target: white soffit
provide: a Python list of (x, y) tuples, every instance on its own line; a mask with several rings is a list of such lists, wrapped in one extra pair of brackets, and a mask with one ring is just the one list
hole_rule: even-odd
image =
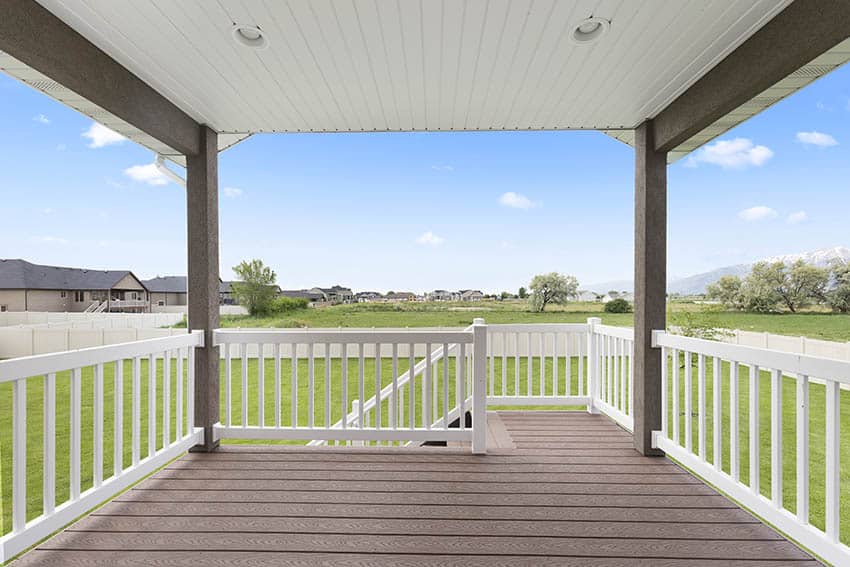
[[(818, 57), (715, 122), (668, 153), (668, 162), (672, 163), (718, 137), (752, 117), (798, 91), (804, 87), (850, 61), (850, 38)], [(607, 130), (605, 133), (629, 145), (634, 146), (634, 130)]]
[[(533, 0), (402, 0), (398, 1), (336, 0), (180, 0), (39, 0), (43, 5), (195, 119), (225, 133), (568, 129), (630, 129), (659, 111), (785, 7), (791, 0)], [(590, 15), (612, 21), (607, 34), (591, 45), (577, 45), (570, 39), (577, 24)], [(231, 29), (234, 24), (258, 26), (267, 38), (268, 47), (259, 51), (235, 42)]]
[[(0, 50), (0, 70), (33, 88), (70, 107), (123, 136), (180, 165), (185, 166), (185, 157), (177, 151), (79, 95)], [(219, 150), (225, 150), (246, 138), (251, 134), (221, 134), (218, 139)]]

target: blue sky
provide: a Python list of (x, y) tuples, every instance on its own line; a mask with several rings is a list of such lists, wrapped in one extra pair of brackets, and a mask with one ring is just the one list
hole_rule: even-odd
[[(259, 257), (276, 270), (281, 286), (295, 288), (342, 283), (358, 289), (421, 291), (436, 288), (516, 289), (536, 273), (553, 270), (576, 275), (582, 283), (631, 279), (633, 228), (633, 154), (628, 146), (595, 132), (257, 135), (220, 155), (222, 276), (243, 258)], [(850, 67), (842, 68), (721, 137), (720, 141), (669, 168), (669, 274), (682, 276), (769, 256), (850, 244), (847, 228), (850, 195)], [(150, 151), (92, 128), (91, 120), (6, 76), (0, 74), (0, 123), (5, 134), (0, 159), (1, 205), (0, 258), (23, 258), (39, 263), (97, 268), (131, 269), (142, 277), (185, 273), (185, 201), (182, 187), (149, 175)]]

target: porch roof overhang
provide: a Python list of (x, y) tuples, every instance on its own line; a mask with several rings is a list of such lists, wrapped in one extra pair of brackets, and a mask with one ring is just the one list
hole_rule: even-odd
[[(600, 130), (633, 145), (635, 127), (654, 118), (657, 144), (674, 161), (850, 59), (850, 12), (843, 0), (757, 0), (752, 2), (655, 0), (636, 2), (623, 0), (529, 1), (383, 2), (230, 1), (102, 0), (7, 0), (0, 23), (0, 69), (176, 162), (197, 149), (194, 128), (203, 123), (218, 132), (219, 151), (259, 132), (390, 132), (397, 131)], [(611, 23), (598, 41), (577, 44), (573, 32), (591, 15)], [(262, 50), (247, 46), (234, 39), (235, 24), (259, 27), (268, 44)], [(73, 70), (75, 62), (105, 71), (101, 76)]]

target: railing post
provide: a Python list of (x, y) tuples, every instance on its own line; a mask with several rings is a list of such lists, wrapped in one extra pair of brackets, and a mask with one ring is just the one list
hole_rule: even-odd
[(587, 393), (590, 398), (590, 402), (587, 407), (590, 414), (598, 414), (599, 410), (596, 406), (595, 402), (600, 399), (599, 384), (599, 359), (595, 337), (595, 327), (601, 324), (601, 318), (595, 317), (587, 318), (587, 337), (588, 369), (588, 376)]
[[(476, 318), (473, 322), (473, 369), (472, 392), (472, 421), (473, 429), (472, 450), (473, 454), (486, 454), (487, 435), (486, 414), (486, 367), (487, 345), (487, 328), (484, 319)], [(460, 420), (465, 418), (461, 415)]]

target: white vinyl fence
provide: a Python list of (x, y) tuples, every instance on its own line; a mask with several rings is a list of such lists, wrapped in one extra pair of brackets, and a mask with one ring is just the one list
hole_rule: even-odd
[(111, 329), (51, 328), (38, 326), (14, 327), (0, 327), (0, 359), (7, 359), (62, 352), (86, 348), (173, 336), (186, 335), (186, 329), (172, 328), (119, 328)]
[(130, 328), (156, 328), (174, 325), (183, 319), (183, 315), (179, 313), (92, 313), (40, 312), (27, 311), (23, 312), (0, 312), (0, 327), (19, 326), (41, 326), (49, 328), (113, 329)]
[(737, 330), (731, 330), (729, 336), (723, 338), (723, 342), (740, 345), (806, 355), (816, 357), (850, 361), (850, 342), (836, 342), (797, 336), (780, 335), (764, 332), (757, 332)]

